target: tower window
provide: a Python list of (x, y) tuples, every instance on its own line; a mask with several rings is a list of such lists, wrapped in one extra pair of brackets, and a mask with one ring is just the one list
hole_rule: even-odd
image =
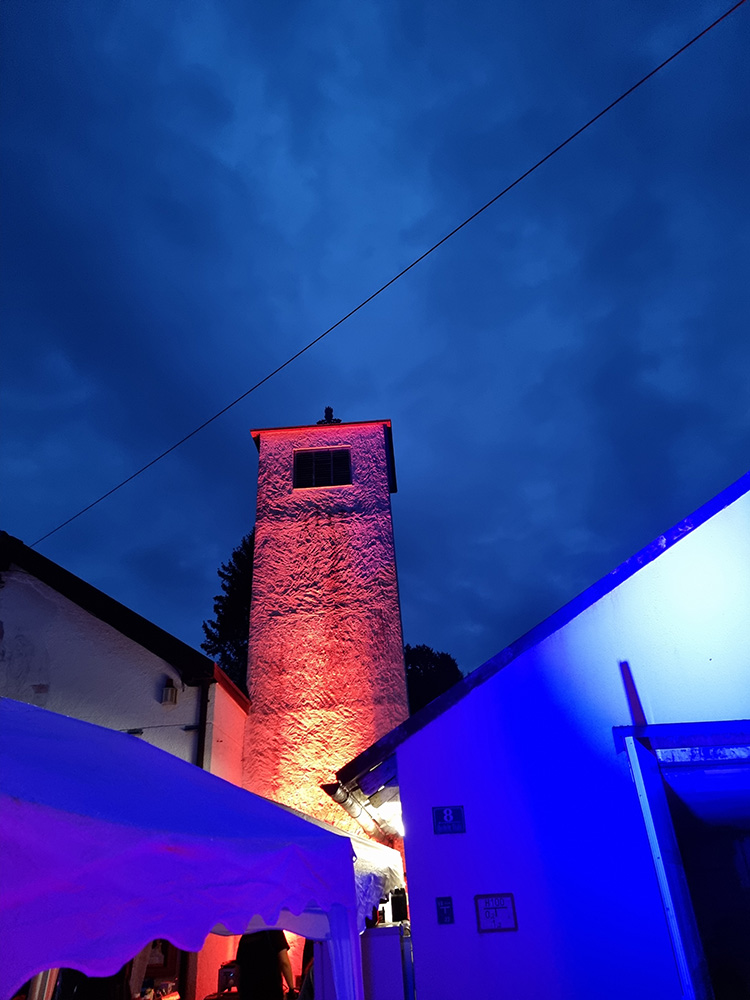
[(294, 466), (293, 485), (294, 489), (316, 487), (327, 487), (351, 484), (351, 472), (350, 449), (346, 448), (337, 449), (308, 451), (295, 451), (294, 456)]

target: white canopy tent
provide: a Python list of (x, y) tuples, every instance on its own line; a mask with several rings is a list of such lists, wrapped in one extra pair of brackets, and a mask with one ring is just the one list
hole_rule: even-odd
[(0, 1000), (5, 1000), (29, 978), (48, 968), (71, 967), (96, 976), (113, 974), (150, 941), (161, 937), (185, 951), (199, 951), (208, 933), (241, 934), (250, 926), (276, 926), (329, 942), (337, 1000), (363, 1000), (358, 934), (372, 905), (404, 876), (398, 852), (342, 833), (230, 784), (135, 738), (7, 699), (0, 701), (0, 937), (3, 955), (0, 964)]

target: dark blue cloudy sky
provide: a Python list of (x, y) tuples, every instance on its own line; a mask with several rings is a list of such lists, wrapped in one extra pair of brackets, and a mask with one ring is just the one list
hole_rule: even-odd
[[(339, 318), (726, 9), (716, 0), (648, 0), (571, 4), (542, 0), (285, 1), (5, 0), (2, 6), (2, 408), (3, 528), (31, 543), (190, 431)], [(472, 669), (745, 472), (750, 464), (750, 76), (748, 3), (354, 318), (206, 430), (119, 493), (41, 544), (40, 551), (197, 647), (217, 588), (216, 568), (253, 523), (257, 458), (249, 428), (314, 422), (329, 403), (343, 419), (392, 418), (399, 484), (393, 503), (406, 640), (450, 651), (464, 670)]]

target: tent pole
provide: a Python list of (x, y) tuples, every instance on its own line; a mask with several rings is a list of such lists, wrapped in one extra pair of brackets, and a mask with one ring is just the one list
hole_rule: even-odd
[(31, 979), (27, 1000), (51, 1000), (57, 981), (60, 970), (55, 968), (39, 973)]

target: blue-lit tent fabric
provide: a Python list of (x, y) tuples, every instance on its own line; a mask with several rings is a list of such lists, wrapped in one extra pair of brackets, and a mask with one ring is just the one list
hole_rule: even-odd
[[(251, 923), (275, 926), (329, 941), (339, 1000), (362, 1000), (353, 842), (346, 836), (230, 784), (135, 738), (8, 699), (0, 699), (0, 942), (0, 1000), (4, 1000), (33, 975), (48, 968), (71, 967), (96, 976), (113, 974), (152, 939), (162, 938), (187, 951), (200, 950), (209, 931), (242, 934)], [(360, 912), (370, 902), (359, 899)]]

